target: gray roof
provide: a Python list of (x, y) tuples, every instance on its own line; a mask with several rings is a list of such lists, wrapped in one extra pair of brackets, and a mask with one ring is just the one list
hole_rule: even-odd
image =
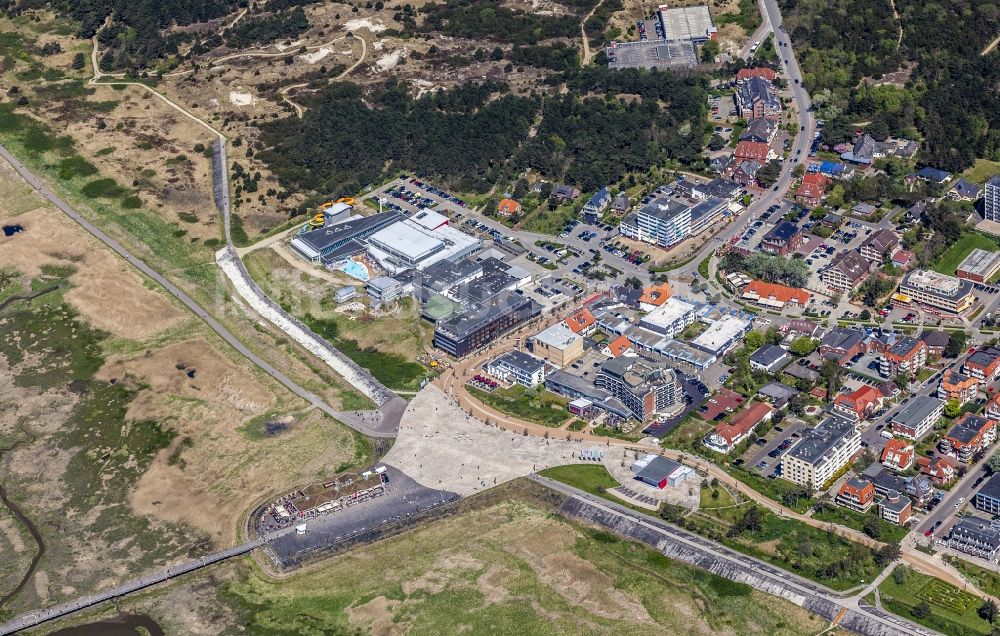
[(857, 330), (838, 327), (832, 329), (825, 334), (821, 341), (821, 346), (846, 350), (851, 348), (863, 340), (863, 334)]
[(789, 455), (814, 465), (831, 450), (840, 444), (848, 434), (853, 432), (855, 424), (848, 420), (837, 417), (831, 417), (824, 421), (813, 429), (804, 432), (799, 442), (789, 451)]
[(988, 546), (994, 551), (1000, 548), (1000, 523), (987, 520), (972, 516), (961, 517), (952, 528), (948, 539), (956, 539), (963, 542), (974, 542)]
[(982, 189), (979, 185), (968, 181), (964, 179), (960, 179), (953, 185), (952, 189), (956, 191), (961, 197), (974, 198), (978, 197)]
[(891, 422), (914, 428), (919, 423), (928, 417), (934, 410), (943, 405), (943, 401), (937, 398), (926, 395), (918, 395), (911, 400), (907, 405), (892, 418)]
[(752, 118), (747, 122), (747, 127), (740, 138), (741, 141), (745, 140), (765, 142), (769, 141), (771, 133), (775, 125), (771, 120), (762, 117), (760, 118)]
[(783, 358), (788, 358), (787, 352), (779, 346), (771, 344), (766, 344), (751, 354), (749, 358), (750, 362), (756, 363), (765, 367), (770, 367)]
[(993, 474), (977, 493), (976, 497), (981, 496), (990, 498), (1000, 500), (1000, 474)]
[(911, 505), (911, 502), (909, 498), (898, 491), (892, 491), (878, 504), (881, 506), (900, 514), (905, 508)]
[(856, 252), (850, 251), (846, 251), (838, 254), (828, 267), (823, 271), (834, 269), (839, 270), (844, 276), (853, 281), (857, 281), (868, 276), (870, 267), (869, 261)]
[(950, 341), (950, 337), (948, 333), (941, 331), (925, 331), (920, 334), (920, 339), (923, 340), (928, 347), (946, 347)]
[(372, 232), (399, 220), (403, 217), (397, 211), (388, 211), (357, 219), (343, 222), (297, 235), (295, 239), (304, 243), (318, 252), (322, 252), (329, 249), (333, 246), (360, 236), (368, 232)]
[(805, 379), (809, 381), (816, 381), (819, 377), (819, 373), (807, 367), (796, 364), (794, 364), (785, 368), (783, 372), (791, 377)]
[(637, 213), (651, 216), (661, 221), (667, 221), (689, 210), (691, 206), (683, 201), (662, 197), (658, 197), (649, 203), (641, 207)]
[(967, 415), (960, 422), (956, 424), (947, 432), (946, 437), (954, 439), (964, 444), (971, 442), (988, 422), (986, 418), (976, 415)]
[(658, 482), (664, 479), (682, 465), (678, 463), (660, 456), (656, 456), (644, 467), (636, 473), (636, 478), (646, 480), (653, 482)]
[(787, 242), (801, 230), (796, 224), (786, 220), (782, 220), (764, 236), (764, 240), (773, 241)]
[(898, 235), (889, 228), (884, 228), (876, 232), (866, 239), (862, 245), (870, 247), (876, 250), (879, 254), (883, 255), (899, 243), (900, 239)]
[(789, 400), (799, 393), (797, 389), (778, 382), (770, 382), (758, 390), (758, 394), (777, 400)]
[(527, 374), (533, 374), (544, 367), (544, 361), (534, 356), (517, 350), (513, 350), (501, 355), (495, 362), (502, 362)]

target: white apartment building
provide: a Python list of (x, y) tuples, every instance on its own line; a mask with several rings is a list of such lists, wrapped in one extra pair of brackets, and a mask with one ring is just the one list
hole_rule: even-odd
[(800, 440), (782, 459), (782, 477), (797, 484), (804, 485), (816, 491), (824, 487), (861, 447), (860, 433), (853, 422), (837, 417), (831, 417), (813, 429), (805, 432)]

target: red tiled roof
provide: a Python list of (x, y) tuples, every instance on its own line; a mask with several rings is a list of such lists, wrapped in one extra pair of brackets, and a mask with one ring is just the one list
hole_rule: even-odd
[(826, 186), (829, 180), (823, 175), (819, 173), (812, 173), (804, 176), (802, 182), (795, 195), (811, 198), (819, 198), (824, 194)]
[(846, 406), (856, 413), (862, 419), (867, 415), (869, 406), (879, 401), (881, 397), (881, 393), (875, 388), (865, 384), (853, 392), (839, 395), (834, 399), (834, 403)]
[(894, 438), (887, 441), (881, 457), (880, 462), (898, 469), (905, 469), (909, 467), (913, 461), (914, 453), (914, 448), (912, 444), (906, 441)]
[(665, 282), (664, 283), (653, 285), (644, 289), (638, 302), (648, 304), (659, 306), (665, 303), (672, 295), (672, 290), (669, 284)]
[(596, 323), (596, 319), (588, 308), (581, 308), (565, 319), (566, 324), (573, 332), (578, 334), (587, 328)]
[(509, 215), (516, 214), (520, 205), (516, 200), (504, 198), (498, 203), (498, 213)]
[(750, 68), (740, 69), (737, 74), (737, 81), (745, 81), (754, 77), (760, 77), (768, 81), (772, 81), (775, 79), (776, 75), (775, 71), (769, 68), (763, 67), (758, 68)]
[(748, 293), (755, 293), (761, 298), (765, 299), (770, 298), (783, 302), (788, 302), (797, 301), (800, 306), (804, 306), (808, 302), (810, 295), (802, 289), (792, 288), (779, 284), (769, 283), (759, 280), (754, 280), (743, 291), (744, 295)]
[(716, 433), (725, 439), (731, 444), (737, 438), (751, 430), (774, 410), (771, 406), (762, 402), (755, 402), (738, 415), (729, 423), (723, 424), (719, 424), (716, 429)]
[(609, 342), (608, 346), (613, 357), (619, 357), (631, 348), (632, 344), (624, 334)]
[(740, 159), (751, 159), (762, 163), (766, 162), (769, 150), (768, 144), (762, 142), (742, 141), (737, 144), (733, 157)]

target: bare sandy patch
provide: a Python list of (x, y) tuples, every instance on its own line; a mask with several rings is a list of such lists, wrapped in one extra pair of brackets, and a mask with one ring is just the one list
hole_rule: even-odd
[(332, 49), (326, 47), (322, 47), (314, 52), (301, 55), (300, 58), (301, 59), (308, 64), (314, 64), (325, 58), (327, 56), (333, 53)]
[(358, 18), (347, 21), (344, 25), (344, 29), (349, 32), (364, 28), (369, 30), (374, 33), (378, 33), (382, 31), (386, 30), (386, 26), (379, 20), (374, 20), (367, 18)]
[(383, 596), (379, 596), (361, 605), (349, 607), (346, 611), (350, 620), (353, 624), (365, 626), (374, 634), (379, 635), (392, 636), (404, 633), (401, 626), (393, 621), (395, 609), (398, 605), (398, 601), (391, 601)]
[(235, 91), (236, 90), (229, 92), (229, 100), (232, 105), (239, 107), (248, 106), (252, 106), (256, 104), (257, 99), (252, 93)]
[(145, 419), (145, 407), (155, 408), (150, 400), (167, 396), (178, 396), (186, 399), (188, 404), (205, 403), (218, 413), (218, 419), (227, 422), (228, 426), (236, 427), (246, 418), (265, 410), (274, 404), (274, 396), (248, 372), (229, 361), (201, 338), (173, 344), (133, 359), (120, 359), (107, 362), (98, 374), (101, 379), (133, 377), (146, 387), (132, 404), (129, 417), (138, 420)]

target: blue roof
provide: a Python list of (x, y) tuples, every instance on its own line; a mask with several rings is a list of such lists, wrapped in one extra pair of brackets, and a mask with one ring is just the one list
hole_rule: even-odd
[(950, 178), (951, 174), (945, 171), (930, 167), (922, 167), (916, 174), (918, 177), (936, 182), (942, 182)]
[(826, 174), (835, 175), (842, 174), (846, 169), (845, 164), (827, 160), (822, 162), (820, 169), (821, 172)]

